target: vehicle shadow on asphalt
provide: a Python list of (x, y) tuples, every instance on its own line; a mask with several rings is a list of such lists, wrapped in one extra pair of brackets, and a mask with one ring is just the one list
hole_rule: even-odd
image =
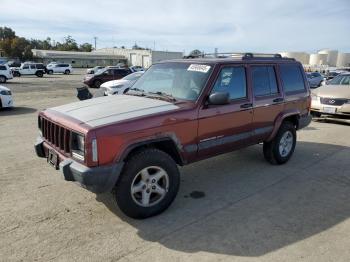
[[(97, 200), (105, 204), (107, 208), (129, 224), (138, 229), (138, 234), (142, 239), (152, 242), (156, 242), (170, 249), (191, 253), (201, 251), (240, 256), (260, 256), (265, 254), (311, 237), (329, 229), (350, 217), (350, 182), (349, 161), (350, 147), (328, 144), (305, 142), (298, 142), (294, 156), (288, 163), (282, 166), (272, 166), (265, 162), (261, 153), (262, 147), (259, 145), (217, 157), (181, 168), (182, 180), (180, 192), (171, 207), (161, 215), (144, 220), (134, 220), (123, 215), (116, 205), (113, 196), (109, 194), (98, 195)], [(194, 191), (206, 192), (204, 198), (191, 198), (190, 193)], [(144, 245), (141, 249), (143, 253), (151, 249), (152, 245)]]
[(37, 109), (28, 107), (14, 107), (12, 108), (1, 108), (0, 111), (0, 117), (3, 116), (20, 115), (25, 114), (29, 114), (37, 111)]

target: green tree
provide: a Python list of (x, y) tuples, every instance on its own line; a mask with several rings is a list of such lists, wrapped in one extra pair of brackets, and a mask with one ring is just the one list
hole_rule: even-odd
[(0, 27), (0, 40), (11, 39), (15, 38), (16, 36), (15, 32), (10, 28), (6, 27)]
[(84, 43), (79, 46), (79, 50), (85, 52), (91, 52), (93, 48), (91, 44), (89, 43)]
[(64, 51), (77, 51), (79, 50), (78, 46), (76, 42), (71, 36), (68, 36), (64, 38), (65, 42), (63, 43), (57, 42), (56, 47), (57, 50)]

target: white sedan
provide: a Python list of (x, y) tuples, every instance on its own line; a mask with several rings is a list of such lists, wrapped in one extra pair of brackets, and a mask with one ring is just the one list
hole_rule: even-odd
[(13, 100), (11, 91), (7, 87), (1, 86), (0, 87), (0, 108), (11, 107), (13, 107)]
[(131, 86), (142, 76), (144, 72), (143, 71), (139, 71), (128, 75), (123, 78), (119, 80), (114, 80), (106, 82), (101, 85), (104, 91), (104, 95), (108, 96), (112, 95), (123, 94), (128, 91)]

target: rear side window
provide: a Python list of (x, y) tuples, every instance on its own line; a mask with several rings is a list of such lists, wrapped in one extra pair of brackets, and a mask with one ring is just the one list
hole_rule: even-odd
[(247, 96), (246, 83), (246, 77), (245, 68), (243, 67), (226, 67), (221, 70), (221, 71), (218, 78), (215, 83), (212, 93), (217, 92), (228, 92), (231, 100), (236, 99), (246, 98)]
[(0, 70), (7, 70), (5, 66), (0, 66)]
[(252, 70), (253, 88), (255, 97), (256, 96), (266, 96), (273, 95), (277, 93), (278, 93), (278, 89), (276, 79), (275, 71), (273, 66), (254, 66), (253, 65)]
[(285, 93), (286, 92), (302, 91), (305, 90), (304, 81), (300, 67), (297, 65), (280, 65), (281, 78), (283, 83)]

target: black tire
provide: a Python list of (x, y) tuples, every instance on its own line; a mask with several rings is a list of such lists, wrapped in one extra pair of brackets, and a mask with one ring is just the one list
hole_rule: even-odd
[(96, 80), (93, 82), (93, 86), (96, 88), (100, 88), (100, 87), (102, 83), (102, 81), (100, 80)]
[(317, 118), (321, 117), (321, 113), (319, 112), (311, 111), (311, 113), (312, 117), (316, 117)]
[[(291, 157), (294, 151), (296, 144), (296, 129), (294, 125), (290, 122), (286, 121), (281, 124), (281, 125), (276, 135), (272, 141), (268, 142), (264, 142), (263, 147), (263, 151), (265, 159), (272, 164), (278, 164), (278, 165), (286, 163)], [(289, 138), (292, 140), (292, 144), (290, 149), (286, 155), (285, 153), (285, 155), (281, 153), (279, 148), (282, 137), (287, 134), (289, 134), (293, 137)]]
[(70, 70), (66, 69), (68, 70), (65, 70), (64, 74), (69, 75), (70, 74)]
[(47, 73), (49, 74), (53, 74), (53, 70), (48, 70)]
[(37, 73), (36, 71), (36, 76), (39, 77), (43, 77), (43, 72), (39, 71)]
[(6, 83), (7, 78), (4, 76), (0, 76), (0, 83)]
[[(169, 207), (175, 198), (179, 189), (180, 179), (179, 171), (175, 162), (168, 154), (157, 149), (146, 149), (141, 151), (140, 151), (131, 157), (126, 163), (119, 180), (117, 183), (115, 193), (117, 203), (119, 207), (127, 216), (138, 219), (142, 219), (157, 215)], [(158, 166), (166, 172), (168, 180), (168, 186), (166, 192), (160, 200), (152, 205), (146, 207), (138, 204), (131, 192), (131, 187), (141, 170)]]

